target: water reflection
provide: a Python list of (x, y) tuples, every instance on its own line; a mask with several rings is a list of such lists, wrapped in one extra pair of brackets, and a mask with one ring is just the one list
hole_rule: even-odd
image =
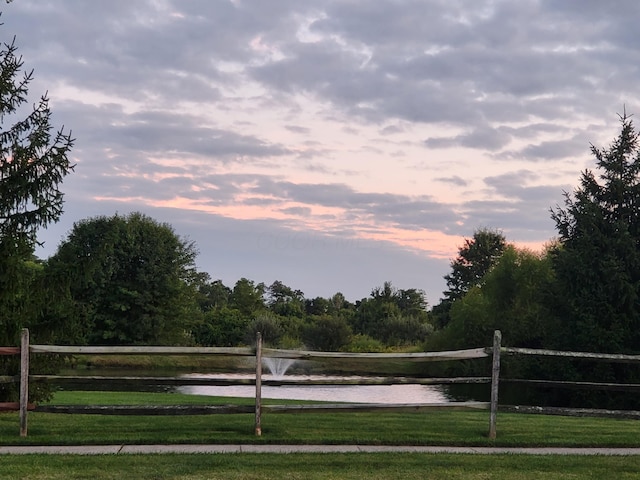
[[(395, 385), (287, 385), (271, 386), (263, 384), (261, 390), (262, 398), (269, 399), (276, 399), (364, 403), (399, 404), (444, 403), (450, 400), (441, 386), (403, 384)], [(255, 386), (247, 385), (217, 386), (199, 385), (180, 386), (176, 390), (181, 393), (203, 395), (229, 397), (244, 397), (251, 398), (255, 396)], [(285, 375), (287, 381), (324, 381), (345, 379), (364, 380), (365, 377), (350, 376), (302, 375)], [(184, 377), (197, 378), (254, 378), (249, 375), (236, 374), (224, 375), (189, 374)], [(263, 375), (263, 382), (283, 379), (270, 375)]]

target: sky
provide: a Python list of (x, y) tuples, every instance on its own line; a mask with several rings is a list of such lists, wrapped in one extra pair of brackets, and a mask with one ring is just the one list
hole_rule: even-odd
[(595, 166), (590, 146), (607, 147), (619, 131), (619, 114), (640, 112), (637, 88), (640, 83), (640, 2), (585, 0), (547, 1), (365, 0), (18, 0), (2, 5), (1, 41), (9, 42), (14, 36), (26, 70), (34, 69), (29, 102), (48, 91), (54, 127), (69, 129), (76, 140), (71, 156), (76, 170), (64, 180), (65, 212), (60, 221), (40, 233), (39, 257), (50, 257), (78, 220), (99, 216), (140, 212), (171, 226), (178, 235), (198, 245), (197, 268), (231, 287), (242, 277), (268, 285), (278, 280), (312, 298), (342, 292), (351, 302), (365, 297), (388, 280), (397, 288), (424, 290), (430, 306), (437, 304), (446, 288), (445, 277), (460, 246), (480, 228), (498, 229), (515, 246), (539, 250), (557, 234), (550, 213), (578, 184), (581, 171)]

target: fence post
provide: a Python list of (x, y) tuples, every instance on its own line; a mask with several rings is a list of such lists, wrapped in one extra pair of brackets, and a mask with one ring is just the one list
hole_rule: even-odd
[(256, 345), (256, 379), (255, 384), (256, 388), (255, 405), (255, 435), (260, 437), (262, 433), (261, 426), (261, 395), (262, 373), (262, 337), (260, 332), (257, 332)]
[(29, 399), (28, 395), (29, 365), (29, 330), (24, 328), (21, 333), (21, 359), (20, 363), (21, 367), (20, 372), (20, 400), (19, 405), (20, 427), (20, 437), (27, 437), (27, 425), (28, 403)]
[(497, 329), (494, 333), (493, 346), (492, 378), (491, 385), (490, 421), (489, 436), (490, 439), (496, 439), (496, 425), (498, 405), (498, 390), (499, 382), (500, 362), (501, 340), (501, 332)]

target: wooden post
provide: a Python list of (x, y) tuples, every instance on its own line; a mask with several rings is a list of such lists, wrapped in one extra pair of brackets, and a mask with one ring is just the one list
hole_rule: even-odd
[(262, 433), (261, 426), (261, 394), (262, 372), (262, 337), (260, 332), (258, 331), (256, 341), (256, 378), (255, 384), (256, 388), (255, 403), (255, 435), (260, 437)]
[(20, 427), (20, 437), (27, 437), (27, 426), (28, 404), (29, 399), (28, 395), (29, 369), (29, 330), (25, 328), (21, 333), (21, 359), (20, 382), (20, 398), (19, 405)]
[(496, 425), (498, 405), (498, 392), (499, 382), (500, 362), (501, 340), (501, 332), (497, 329), (494, 333), (493, 346), (492, 376), (491, 387), (490, 418), (489, 439), (496, 439)]

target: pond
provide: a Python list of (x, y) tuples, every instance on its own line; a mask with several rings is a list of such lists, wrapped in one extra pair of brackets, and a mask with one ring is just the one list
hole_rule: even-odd
[[(287, 385), (271, 386), (263, 384), (261, 388), (262, 398), (269, 399), (366, 403), (397, 404), (445, 403), (449, 401), (449, 397), (443, 387), (439, 386), (406, 384), (382, 385)], [(187, 385), (176, 388), (180, 393), (229, 397), (255, 397), (255, 386), (248, 385), (215, 386), (203, 385)], [(296, 382), (343, 380), (361, 381), (372, 377), (350, 376), (313, 375), (295, 375), (276, 376), (267, 374), (262, 377), (264, 383), (273, 380), (284, 380)], [(241, 379), (254, 378), (254, 376), (238, 374), (188, 374), (188, 378), (216, 378)]]
[[(405, 384), (383, 385), (309, 385), (304, 382), (352, 381), (356, 382), (382, 378), (384, 377), (292, 373), (284, 375), (263, 374), (262, 398), (271, 399), (392, 404), (397, 403), (411, 404), (432, 403), (444, 403), (452, 401), (445, 386)], [(176, 377), (185, 379), (184, 385), (169, 386), (161, 384), (144, 386), (121, 383), (114, 387), (112, 382), (101, 383), (77, 381), (64, 383), (63, 388), (70, 390), (108, 390), (131, 391), (170, 392), (198, 395), (255, 398), (255, 385), (247, 384), (255, 380), (255, 373), (186, 373), (173, 370), (148, 370), (92, 368), (63, 371), (60, 375), (104, 377)], [(211, 383), (219, 379), (222, 383), (238, 381), (246, 383), (241, 385), (197, 385), (199, 379)], [(301, 383), (290, 385), (267, 385), (271, 381)]]

